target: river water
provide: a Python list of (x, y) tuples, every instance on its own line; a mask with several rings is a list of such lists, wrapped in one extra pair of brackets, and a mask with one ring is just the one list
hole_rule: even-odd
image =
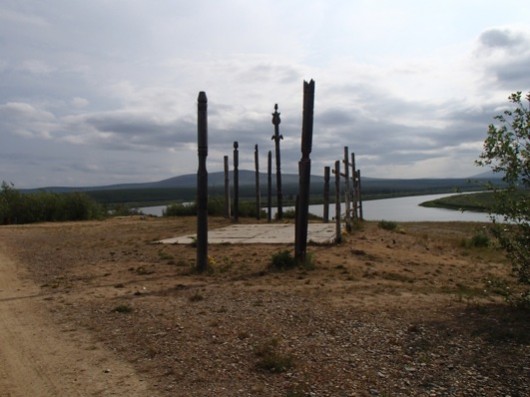
[[(434, 195), (413, 196), (376, 200), (363, 201), (363, 214), (365, 220), (383, 220), (401, 222), (428, 221), (454, 221), (477, 222), (490, 222), (489, 214), (484, 213), (465, 211), (466, 212), (437, 208), (428, 208), (419, 206), (420, 203), (432, 200), (450, 195), (451, 194), (438, 194)], [(139, 208), (144, 214), (150, 215), (161, 216), (166, 206), (155, 206)], [(309, 212), (318, 216), (323, 216), (323, 205), (310, 205)], [(335, 216), (335, 207), (333, 203), (329, 208), (330, 218)], [(273, 215), (277, 209), (273, 208)], [(292, 209), (292, 207), (287, 207), (284, 209)]]

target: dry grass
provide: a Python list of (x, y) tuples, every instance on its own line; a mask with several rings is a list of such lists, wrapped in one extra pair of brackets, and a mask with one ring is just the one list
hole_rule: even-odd
[[(43, 298), (58, 322), (78, 325), (92, 333), (136, 367), (149, 383), (154, 396), (275, 396), (314, 395), (321, 396), (382, 395), (403, 396), (428, 395), (529, 395), (530, 353), (527, 331), (529, 319), (504, 303), (505, 296), (517, 289), (502, 253), (493, 246), (485, 247), (462, 246), (462, 239), (470, 239), (482, 225), (454, 223), (421, 223), (399, 224), (395, 231), (382, 229), (375, 223), (367, 223), (338, 246), (309, 246), (315, 269), (295, 268), (282, 272), (270, 271), (271, 258), (289, 247), (264, 245), (218, 245), (209, 247), (211, 272), (202, 276), (194, 272), (196, 249), (188, 246), (160, 246), (152, 241), (194, 232), (195, 218), (160, 219), (132, 217), (96, 222), (1, 227), (0, 237), (31, 271), (33, 279), (42, 286)], [(227, 225), (224, 219), (210, 219), (210, 228)], [(128, 308), (124, 314), (118, 307)]]

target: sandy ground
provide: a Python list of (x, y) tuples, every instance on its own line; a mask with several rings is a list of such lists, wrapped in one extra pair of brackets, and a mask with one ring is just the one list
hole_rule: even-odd
[[(495, 248), (471, 248), (464, 245), (483, 225), (451, 223), (402, 224), (399, 231), (387, 231), (370, 222), (344, 238), (344, 244), (309, 246), (315, 269), (294, 269), (283, 273), (268, 268), (272, 256), (292, 247), (280, 245), (210, 246), (211, 273), (201, 275), (194, 273), (195, 249), (189, 246), (153, 244), (158, 240), (192, 232), (196, 224), (193, 218), (161, 219), (134, 217), (91, 222), (0, 227), (0, 396), (110, 396), (115, 395), (198, 396), (530, 396), (530, 342), (528, 313), (513, 309), (504, 302), (503, 294), (517, 290), (502, 253)], [(224, 219), (210, 219), (210, 228), (228, 225)]]
[(50, 317), (46, 306), (42, 301), (50, 298), (38, 286), (28, 279), (23, 268), (6, 255), (7, 249), (4, 245), (0, 248), (0, 396), (20, 397), (35, 396), (136, 396), (145, 395), (146, 388), (131, 365), (117, 359), (114, 354), (99, 343), (88, 333), (64, 323), (60, 324), (53, 321)]

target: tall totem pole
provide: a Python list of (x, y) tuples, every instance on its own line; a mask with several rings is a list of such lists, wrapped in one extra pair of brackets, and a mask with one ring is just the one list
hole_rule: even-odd
[(279, 131), (279, 126), (281, 121), (280, 117), (280, 113), (278, 111), (278, 104), (274, 105), (275, 110), (273, 114), (272, 123), (274, 126), (275, 130), (274, 134), (271, 139), (275, 141), (276, 172), (277, 202), (277, 217), (279, 220), (283, 219), (282, 199), (283, 197), (282, 191), (281, 168), (280, 145), (280, 140), (284, 138)]
[(201, 91), (198, 97), (198, 162), (199, 160), (197, 175), (197, 236), (196, 245), (197, 251), (196, 255), (197, 265), (197, 271), (201, 273), (207, 270), (208, 264), (208, 230), (207, 226), (208, 222), (208, 175), (206, 165), (206, 160), (208, 152), (207, 123), (207, 98), (205, 92)]

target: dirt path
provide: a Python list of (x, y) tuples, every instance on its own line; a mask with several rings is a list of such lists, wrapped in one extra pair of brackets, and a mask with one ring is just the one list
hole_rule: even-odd
[(40, 293), (40, 288), (26, 278), (20, 266), (8, 257), (6, 248), (0, 244), (0, 397), (51, 396), (135, 396), (146, 395), (147, 386), (139, 377), (130, 366), (120, 361), (110, 352), (84, 332), (71, 326), (53, 323), (43, 303), (48, 298)]

